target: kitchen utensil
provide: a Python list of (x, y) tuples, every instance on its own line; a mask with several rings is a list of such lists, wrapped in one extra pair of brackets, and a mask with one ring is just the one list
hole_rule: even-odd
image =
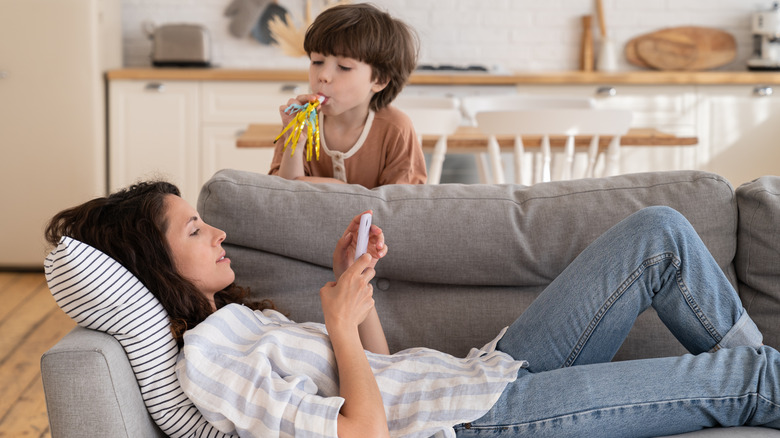
[(644, 68), (651, 69), (654, 68), (648, 64), (641, 58), (637, 52), (636, 48), (636, 44), (633, 40), (626, 44), (624, 50), (624, 54), (628, 62), (633, 65)]
[(615, 44), (612, 38), (607, 33), (606, 19), (603, 6), (602, 0), (596, 0), (596, 6), (601, 39), (600, 44), (599, 53), (596, 59), (597, 65), (597, 69), (600, 71), (613, 71), (617, 70), (617, 57)]
[(593, 48), (592, 23), (592, 15), (584, 15), (582, 18), (582, 39), (581, 56), (580, 69), (583, 71), (593, 71), (594, 67)]
[(599, 53), (597, 60), (597, 69), (600, 71), (611, 72), (616, 71), (618, 67), (615, 42), (609, 37), (605, 37), (601, 42)]
[(625, 52), (627, 60), (633, 64), (643, 67), (661, 70), (705, 70), (719, 67), (732, 61), (736, 56), (736, 41), (730, 33), (718, 29), (693, 26), (683, 26), (664, 29), (637, 37), (629, 41), (626, 46)]
[(596, 0), (596, 5), (598, 22), (600, 31), (600, 35), (603, 39), (607, 34), (606, 27), (606, 19), (604, 13), (603, 5), (602, 0)]

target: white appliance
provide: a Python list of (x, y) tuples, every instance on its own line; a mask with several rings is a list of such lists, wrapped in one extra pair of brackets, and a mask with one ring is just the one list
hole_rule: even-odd
[(780, 3), (774, 1), (772, 9), (755, 13), (752, 19), (752, 29), (754, 40), (754, 46), (753, 55), (747, 62), (749, 70), (780, 70)]
[(122, 66), (121, 0), (0, 0), (0, 269), (41, 268), (48, 249), (43, 238), (44, 226), (54, 213), (106, 193), (106, 101), (104, 71)]

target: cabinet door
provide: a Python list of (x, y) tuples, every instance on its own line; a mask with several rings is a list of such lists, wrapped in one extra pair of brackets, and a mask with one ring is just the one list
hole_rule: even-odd
[[(561, 85), (539, 86), (518, 86), (518, 94), (542, 94), (575, 97), (585, 97), (594, 99), (596, 108), (627, 109), (633, 112), (632, 128), (654, 128), (666, 133), (685, 136), (698, 136), (699, 124), (696, 87), (689, 85), (684, 86), (656, 85), (618, 85), (614, 86), (606, 85)], [(698, 146), (666, 146), (648, 145), (621, 148), (620, 173), (628, 173), (690, 169), (697, 168), (699, 150)]]
[[(780, 136), (780, 96), (772, 94), (772, 87), (754, 86), (701, 86), (700, 90), (702, 115), (710, 128), (700, 135), (700, 142), (705, 152), (701, 158), (700, 168), (719, 174), (727, 178), (735, 187), (764, 175), (780, 175), (780, 148), (777, 140)], [(774, 93), (780, 93), (780, 89), (775, 87)]]
[(201, 184), (205, 183), (217, 171), (223, 169), (233, 169), (250, 171), (265, 174), (269, 171), (274, 152), (274, 148), (237, 148), (236, 143), (238, 138), (246, 128), (247, 124), (236, 124), (232, 125), (221, 124), (217, 125), (207, 125), (202, 128)]
[(199, 157), (199, 125), (198, 106), (199, 82), (177, 81), (153, 82), (129, 80), (114, 80), (109, 85), (109, 110), (110, 141), (109, 150), (109, 184), (112, 191), (142, 179), (163, 178), (177, 185), (188, 202), (195, 205), (200, 187), (198, 175)]

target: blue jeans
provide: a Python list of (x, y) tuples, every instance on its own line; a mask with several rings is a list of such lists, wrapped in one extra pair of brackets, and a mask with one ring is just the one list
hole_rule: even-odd
[[(691, 225), (677, 212), (664, 206), (643, 209), (616, 225), (584, 250), (508, 329), (497, 348), (520, 360), (528, 360), (529, 367), (520, 371), (517, 380), (508, 386), (494, 407), (481, 419), (455, 427), (458, 436), (610, 437), (614, 436), (633, 437), (675, 434), (713, 426), (758, 425), (780, 428), (780, 354), (770, 347), (761, 347), (762, 336), (743, 308), (736, 293)], [(665, 325), (692, 354), (679, 357), (610, 362), (636, 320), (637, 316), (652, 305)]]

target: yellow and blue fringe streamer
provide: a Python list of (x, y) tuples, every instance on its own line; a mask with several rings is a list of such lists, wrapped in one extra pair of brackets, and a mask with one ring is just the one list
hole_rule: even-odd
[(324, 98), (320, 98), (304, 105), (296, 104), (292, 104), (286, 108), (284, 112), (288, 114), (296, 114), (290, 122), (275, 139), (274, 143), (280, 139), (288, 130), (293, 129), (284, 144), (284, 150), (291, 143), (291, 156), (294, 155), (298, 141), (302, 132), (306, 129), (306, 157), (307, 161), (311, 161), (312, 157), (312, 149), (316, 150), (316, 157), (319, 161), (320, 143), (320, 134), (317, 108)]

